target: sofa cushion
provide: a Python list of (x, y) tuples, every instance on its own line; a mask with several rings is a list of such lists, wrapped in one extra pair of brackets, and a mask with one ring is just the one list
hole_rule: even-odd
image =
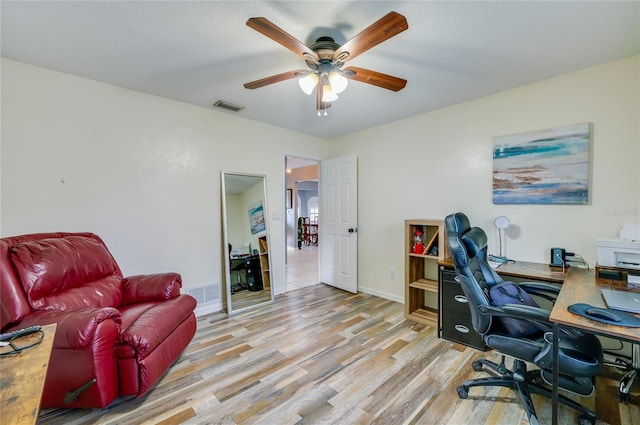
[(38, 310), (72, 310), (88, 307), (119, 307), (122, 302), (122, 276), (117, 264), (101, 240), (87, 236), (74, 235), (60, 238), (50, 238), (24, 242), (10, 248), (10, 256), (32, 308)]
[(10, 248), (11, 244), (4, 238), (0, 240), (0, 289), (1, 301), (0, 316), (0, 329), (6, 329), (10, 324), (19, 322), (24, 317), (32, 312), (31, 306), (28, 301), (10, 260)]
[(116, 351), (119, 358), (135, 357), (139, 361), (144, 359), (159, 345), (184, 321), (193, 314), (197, 301), (189, 295), (181, 295), (175, 298), (160, 302), (149, 302), (126, 306), (119, 309), (122, 316), (122, 330), (117, 342)]

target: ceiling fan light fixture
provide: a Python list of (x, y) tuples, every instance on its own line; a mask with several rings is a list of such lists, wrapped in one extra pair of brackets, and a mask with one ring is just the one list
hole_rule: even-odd
[(247, 20), (246, 25), (278, 43), (304, 59), (309, 70), (293, 70), (243, 84), (246, 89), (255, 89), (297, 77), (301, 90), (308, 95), (316, 91), (316, 108), (318, 115), (327, 115), (326, 110), (347, 87), (349, 79), (373, 85), (397, 92), (404, 88), (407, 80), (367, 69), (352, 67), (341, 69), (344, 64), (388, 39), (408, 29), (408, 24), (405, 17), (397, 12), (391, 11), (352, 38), (341, 45), (329, 36), (320, 37), (309, 47), (264, 17), (254, 17)]
[(322, 102), (329, 103), (334, 101), (338, 99), (337, 95), (333, 90), (330, 84), (325, 84), (327, 85), (323, 85)]
[(305, 94), (310, 95), (313, 91), (313, 90), (317, 85), (319, 78), (317, 74), (312, 72), (303, 77), (297, 80), (300, 87)]
[(347, 88), (348, 84), (348, 79), (343, 76), (337, 71), (333, 71), (329, 73), (329, 81), (333, 90), (334, 94), (339, 94), (343, 92)]

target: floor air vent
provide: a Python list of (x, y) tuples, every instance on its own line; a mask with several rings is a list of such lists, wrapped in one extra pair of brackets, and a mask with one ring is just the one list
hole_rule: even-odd
[(202, 316), (211, 313), (221, 311), (223, 307), (221, 296), (221, 289), (220, 284), (212, 284), (198, 287), (186, 288), (186, 293), (196, 299), (197, 305), (195, 312), (196, 316)]
[(199, 305), (204, 304), (220, 301), (220, 284), (213, 284), (209, 285), (197, 287), (187, 288), (187, 294), (190, 295), (196, 299)]

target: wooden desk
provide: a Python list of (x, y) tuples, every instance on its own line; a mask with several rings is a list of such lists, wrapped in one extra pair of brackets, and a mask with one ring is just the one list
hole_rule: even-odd
[(512, 277), (516, 277), (528, 280), (537, 280), (555, 283), (563, 283), (564, 279), (570, 267), (564, 273), (562, 269), (551, 267), (547, 264), (520, 261), (503, 263), (494, 270), (504, 278)]
[[(568, 267), (564, 273), (561, 268), (555, 268), (551, 267), (547, 264), (521, 261), (510, 261), (499, 265), (495, 271), (506, 280), (510, 277), (515, 277), (527, 280), (536, 280), (562, 284), (569, 269)], [(454, 268), (452, 258), (448, 257), (438, 263), (447, 267)]]
[[(592, 272), (582, 268), (570, 268), (567, 274), (550, 315), (550, 321), (554, 323), (553, 342), (553, 363), (557, 365), (558, 353), (558, 343), (559, 325), (567, 326), (581, 329), (591, 333), (612, 337), (635, 343), (640, 343), (640, 328), (634, 328), (612, 325), (595, 321), (588, 318), (571, 313), (567, 310), (568, 306), (577, 303), (585, 303), (596, 307), (607, 308), (600, 291), (602, 285), (609, 286), (611, 281), (596, 278)], [(552, 424), (557, 425), (558, 407), (558, 370), (554, 366), (553, 371)]]
[[(593, 272), (583, 268), (569, 267), (564, 272), (559, 268), (553, 268), (545, 264), (517, 261), (502, 264), (494, 270), (505, 280), (514, 277), (524, 280), (537, 280), (560, 284), (561, 289), (550, 314), (550, 320), (554, 325), (554, 364), (557, 364), (558, 354), (558, 332), (559, 326), (565, 326), (579, 328), (588, 332), (624, 340), (635, 344), (640, 343), (640, 328), (633, 328), (611, 325), (595, 321), (569, 312), (567, 307), (575, 303), (586, 303), (596, 307), (607, 308), (600, 291), (601, 286), (608, 286), (617, 282), (596, 278)], [(557, 374), (558, 369), (554, 366), (553, 371), (554, 380), (552, 401), (553, 409), (552, 418), (554, 425), (557, 424), (558, 401)], [(443, 266), (454, 267), (450, 258), (438, 263)], [(633, 353), (640, 350), (632, 350)], [(636, 359), (632, 362), (636, 365)]]
[[(0, 361), (0, 410), (2, 414), (2, 425), (35, 424), (39, 415), (40, 403), (54, 338), (56, 325), (52, 324), (41, 327), (45, 333), (42, 342), (15, 355), (9, 356), (1, 356)], [(36, 335), (29, 335), (22, 338), (36, 338)]]
[(551, 321), (559, 324), (582, 329), (591, 333), (605, 335), (632, 342), (640, 342), (640, 328), (633, 328), (606, 324), (581, 316), (572, 313), (567, 310), (568, 306), (577, 303), (584, 303), (601, 308), (607, 308), (600, 291), (601, 287), (608, 287), (610, 281), (596, 278), (591, 272), (582, 268), (572, 268), (567, 275), (550, 316)]

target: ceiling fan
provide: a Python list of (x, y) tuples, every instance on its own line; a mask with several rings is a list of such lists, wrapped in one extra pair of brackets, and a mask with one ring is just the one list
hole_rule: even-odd
[(337, 99), (337, 94), (345, 89), (349, 79), (396, 91), (403, 89), (408, 81), (404, 79), (363, 68), (351, 66), (343, 69), (344, 64), (386, 40), (408, 29), (408, 23), (403, 15), (392, 11), (365, 29), (342, 45), (337, 44), (331, 37), (319, 37), (312, 46), (307, 46), (264, 17), (249, 18), (246, 25), (277, 42), (304, 59), (309, 69), (299, 69), (267, 77), (244, 84), (246, 89), (255, 89), (297, 77), (301, 89), (307, 94), (311, 94), (316, 88), (316, 107), (319, 116), (321, 111), (331, 106), (331, 102)]

